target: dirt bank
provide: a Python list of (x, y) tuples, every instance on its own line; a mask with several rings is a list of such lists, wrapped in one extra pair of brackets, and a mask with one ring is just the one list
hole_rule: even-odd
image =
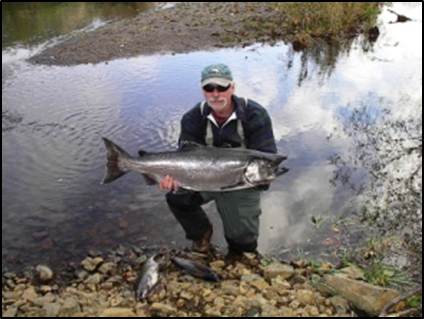
[(51, 65), (71, 65), (89, 63), (97, 63), (119, 58), (132, 57), (145, 54), (164, 53), (180, 53), (217, 48), (240, 46), (245, 46), (258, 42), (271, 43), (281, 39), (281, 35), (268, 31), (271, 29), (254, 27), (261, 25), (265, 22), (269, 25), (280, 21), (281, 15), (274, 10), (269, 3), (247, 2), (243, 3), (233, 2), (184, 2), (170, 8), (153, 10), (145, 13), (135, 18), (111, 23), (93, 32), (81, 33), (67, 40), (49, 48), (30, 59), (30, 62)]

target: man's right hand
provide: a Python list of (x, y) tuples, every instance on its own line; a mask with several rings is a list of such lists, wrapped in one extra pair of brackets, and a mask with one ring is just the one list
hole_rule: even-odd
[(175, 190), (179, 188), (180, 186), (178, 182), (171, 176), (170, 175), (166, 175), (160, 182), (159, 185), (159, 189), (163, 190), (167, 189), (171, 190)]

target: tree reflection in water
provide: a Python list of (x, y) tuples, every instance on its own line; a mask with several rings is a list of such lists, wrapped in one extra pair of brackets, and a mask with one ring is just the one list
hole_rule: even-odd
[[(375, 236), (379, 236), (380, 242), (388, 238), (396, 238), (395, 245), (390, 240), (390, 255), (415, 256), (413, 260), (409, 259), (409, 267), (419, 272), (420, 279), (422, 271), (422, 136), (422, 103), (413, 107), (417, 110), (414, 115), (395, 116), (389, 108), (382, 110), (377, 107), (362, 105), (356, 109), (347, 111), (348, 115), (344, 114), (344, 131), (351, 139), (351, 146), (349, 158), (336, 153), (329, 161), (337, 167), (331, 182), (335, 184), (339, 183), (350, 186), (357, 191), (357, 207), (361, 207), (360, 215), (363, 222), (367, 222), (376, 231)], [(408, 97), (398, 102), (397, 107), (403, 107), (408, 103), (412, 103)], [(375, 105), (384, 105), (384, 99), (377, 98)], [(362, 178), (362, 182), (358, 183), (358, 178)]]

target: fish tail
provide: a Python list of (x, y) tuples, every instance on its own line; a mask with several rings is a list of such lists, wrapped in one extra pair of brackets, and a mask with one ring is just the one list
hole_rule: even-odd
[(106, 138), (102, 137), (104, 143), (107, 150), (107, 162), (105, 175), (102, 181), (102, 184), (107, 184), (117, 179), (123, 175), (127, 173), (127, 171), (123, 170), (121, 166), (119, 165), (120, 159), (125, 158), (130, 158), (130, 156), (127, 152), (117, 145), (111, 141)]

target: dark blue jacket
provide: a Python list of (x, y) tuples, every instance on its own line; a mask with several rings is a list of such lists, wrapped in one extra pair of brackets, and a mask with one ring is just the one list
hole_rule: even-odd
[[(245, 145), (249, 149), (253, 149), (265, 152), (276, 153), (277, 151), (271, 120), (267, 111), (260, 105), (248, 98), (246, 106), (246, 100), (233, 95), (232, 100), (234, 101), (236, 117), (241, 123), (243, 128)], [(205, 145), (207, 144), (205, 140), (208, 120), (208, 116), (212, 112), (206, 103), (202, 114), (200, 104), (199, 103), (184, 115), (181, 121), (181, 132), (179, 141), (190, 141)], [(218, 147), (238, 147), (242, 146), (242, 139), (237, 131), (237, 120), (233, 120), (221, 128), (213, 124), (211, 125), (213, 136), (213, 146)]]

